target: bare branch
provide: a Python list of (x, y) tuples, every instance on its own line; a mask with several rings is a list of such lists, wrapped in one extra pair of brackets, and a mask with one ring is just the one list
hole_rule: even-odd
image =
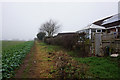
[(51, 18), (49, 21), (41, 25), (41, 26), (39, 30), (43, 32), (45, 32), (49, 35), (47, 36), (52, 36), (56, 33), (57, 33), (60, 27), (60, 24), (59, 26), (55, 20), (54, 22)]

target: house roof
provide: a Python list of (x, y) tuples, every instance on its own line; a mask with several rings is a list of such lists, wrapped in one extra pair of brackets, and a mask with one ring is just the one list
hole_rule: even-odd
[(82, 29), (106, 29), (103, 27), (98, 25), (92, 24), (91, 24), (86, 27)]
[(74, 32), (70, 32), (68, 33), (58, 33), (58, 35), (65, 35), (68, 34), (66, 35), (71, 34), (69, 35), (73, 34), (77, 34)]
[(94, 24), (105, 27), (106, 28), (107, 28), (120, 25), (120, 13), (117, 14), (106, 18), (100, 20), (93, 23)]
[(120, 26), (120, 20), (118, 21), (117, 21), (110, 23), (103, 25), (101, 26), (104, 26), (106, 28), (114, 27), (114, 26), (118, 27), (119, 24)]
[(93, 24), (101, 26), (101, 24), (102, 24), (104, 20), (111, 18), (112, 16), (105, 18), (94, 22)]
[[(103, 29), (112, 27), (117, 26), (117, 28), (119, 24), (120, 25), (120, 13), (117, 14), (106, 18), (96, 21), (93, 23), (82, 29), (76, 32), (82, 32), (83, 30), (90, 29)], [(119, 27), (120, 27), (120, 26), (119, 26)]]
[(103, 21), (102, 25), (103, 25), (115, 22), (120, 20), (120, 13), (115, 15), (114, 15), (111, 17)]
[(57, 37), (58, 36), (69, 35), (80, 35), (78, 36), (82, 35), (81, 36), (86, 34), (84, 32), (80, 33), (74, 32), (68, 32), (70, 33), (66, 32), (68, 33), (58, 33)]
[(101, 29), (105, 29), (106, 28), (98, 25), (92, 24), (91, 24), (86, 27), (76, 32), (83, 32), (84, 30), (91, 29), (97, 29), (97, 30)]

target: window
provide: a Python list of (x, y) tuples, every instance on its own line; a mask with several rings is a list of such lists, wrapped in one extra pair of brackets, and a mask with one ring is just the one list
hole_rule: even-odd
[(97, 32), (101, 32), (101, 30), (97, 30)]
[(107, 30), (103, 29), (102, 32), (105, 32)]

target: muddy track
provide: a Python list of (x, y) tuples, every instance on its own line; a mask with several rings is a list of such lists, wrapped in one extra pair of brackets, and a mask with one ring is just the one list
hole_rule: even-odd
[[(87, 69), (86, 65), (82, 64), (78, 64), (78, 62), (77, 62), (64, 51), (60, 50), (55, 52), (48, 52), (47, 50), (48, 46), (41, 45), (40, 42), (36, 41), (35, 41), (33, 46), (30, 52), (23, 61), (23, 65), (22, 63), (20, 67), (17, 71), (16, 69), (15, 77), (13, 78), (71, 78), (71, 77), (75, 78), (80, 76), (82, 72), (83, 75), (81, 76), (84, 76), (85, 72)], [(83, 66), (85, 67), (83, 70)]]
[(48, 55), (45, 51), (41, 51), (41, 45), (40, 47), (39, 42), (35, 41), (34, 45), (31, 50), (30, 52), (23, 61), (23, 65), (22, 63), (20, 67), (17, 71), (16, 69), (15, 78), (52, 78), (53, 76), (49, 73), (50, 71), (50, 69), (53, 64), (54, 63), (47, 60), (49, 55), (49, 53)]

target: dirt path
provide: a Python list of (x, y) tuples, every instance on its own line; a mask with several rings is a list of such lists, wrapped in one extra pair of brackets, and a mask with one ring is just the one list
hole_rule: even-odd
[(30, 52), (23, 61), (23, 65), (22, 63), (20, 67), (17, 71), (16, 69), (15, 77), (13, 78), (63, 78), (61, 79), (68, 78), (75, 78), (84, 77), (84, 75), (87, 70), (87, 69), (86, 65), (82, 64), (80, 64), (69, 55), (68, 56), (67, 52), (61, 49), (60, 49), (56, 51), (53, 47), (51, 49), (50, 45), (47, 45), (43, 43), (36, 41), (35, 41), (34, 45), (31, 50)]
[(51, 66), (55, 65), (54, 64), (51, 60), (50, 62), (49, 54), (42, 50), (42, 48), (39, 44), (39, 42), (35, 41), (33, 48), (32, 48), (30, 53), (28, 54), (23, 62), (23, 63), (20, 67), (20, 69), (16, 71), (15, 76), (15, 78), (53, 78), (52, 74), (49, 73), (51, 69)]

